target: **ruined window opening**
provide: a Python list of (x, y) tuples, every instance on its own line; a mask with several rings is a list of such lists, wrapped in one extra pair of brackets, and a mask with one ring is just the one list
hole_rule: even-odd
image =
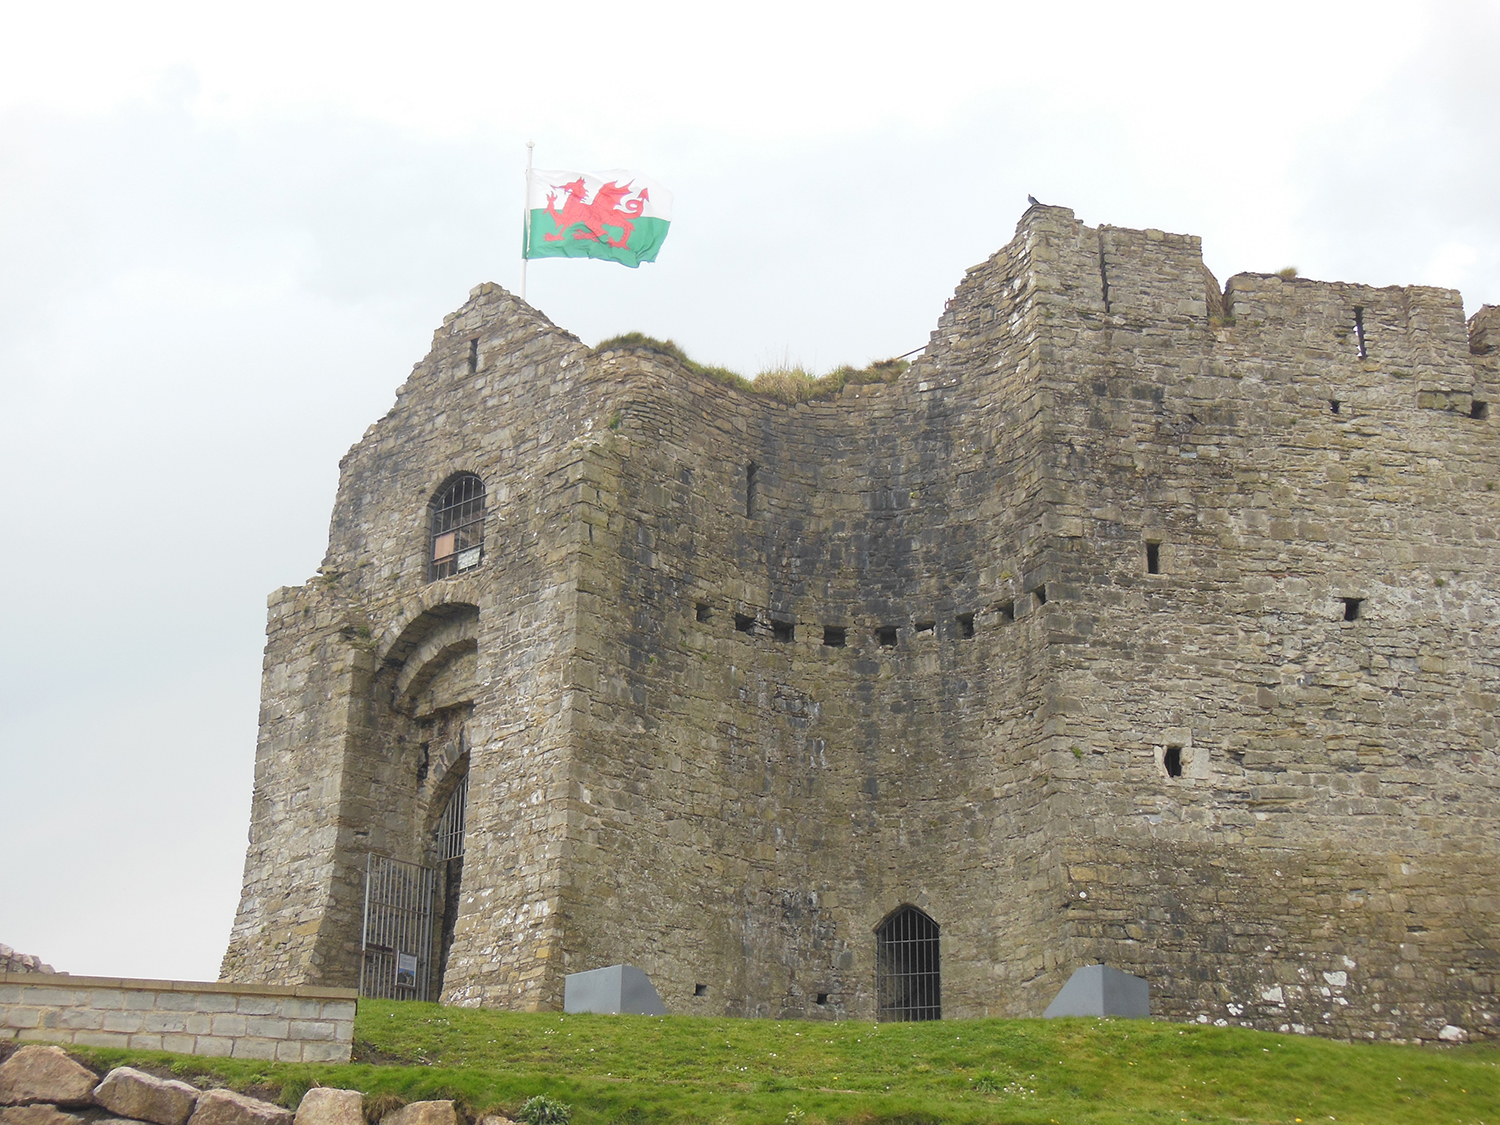
[(1034, 588), (1032, 592), (1034, 595), (1039, 606), (1047, 604), (1047, 593), (1045, 584), (1041, 584)]
[(907, 905), (902, 907), (885, 920), (876, 931), (877, 993), (877, 1018), (883, 1021), (913, 1021), (941, 1019), (939, 925), (917, 907)]
[(1352, 621), (1357, 620), (1360, 616), (1364, 598), (1346, 597), (1341, 599), (1344, 605), (1343, 619), (1346, 621)]
[(1160, 574), (1160, 542), (1147, 541), (1145, 545), (1147, 574)]
[(931, 632), (935, 630), (935, 621), (930, 620), (920, 621), (915, 623), (914, 628), (915, 632), (920, 633)]
[(816, 1004), (820, 1006), (826, 1005), (829, 998), (829, 994), (824, 992), (820, 992), (816, 994)]
[(739, 614), (735, 614), (735, 628), (738, 632), (745, 633), (753, 633), (756, 620), (754, 616)]
[(1002, 603), (998, 607), (998, 612), (1002, 620), (1013, 622), (1015, 618), (1015, 604), (1013, 599)]
[(477, 373), (479, 360), (478, 351), (479, 342), (477, 337), (470, 340), (469, 344), (467, 360), (468, 373), (471, 375)]
[(847, 627), (835, 626), (824, 626), (823, 645), (833, 647), (845, 647), (847, 642)]
[(974, 637), (975, 633), (975, 615), (972, 611), (956, 615), (956, 622), (960, 638), (967, 639)]
[(449, 479), (431, 501), (431, 550), (429, 558), (429, 578), (434, 580), (451, 576), (478, 566), (482, 557), (485, 488), (482, 479), (471, 473), (463, 473)]
[(696, 983), (694, 989), (694, 997), (703, 997), (708, 995), (708, 985), (701, 983)]
[(1337, 415), (1341, 414), (1341, 408), (1342, 404), (1340, 400), (1330, 398), (1329, 403), (1330, 410), (1332, 414)]
[(1166, 746), (1163, 757), (1163, 764), (1168, 776), (1174, 778), (1182, 776), (1182, 746)]
[(792, 642), (795, 638), (795, 622), (772, 619), (772, 629), (773, 639), (779, 642)]
[(1472, 400), (1470, 408), (1470, 417), (1474, 419), (1485, 419), (1488, 415), (1488, 403), (1480, 400)]
[(1358, 355), (1362, 360), (1367, 358), (1366, 340), (1363, 316), (1364, 307), (1354, 307), (1354, 316), (1355, 332), (1358, 348)]
[(700, 623), (706, 623), (710, 621), (711, 615), (711, 611), (710, 606), (706, 603), (700, 602), (696, 604), (696, 620)]
[(746, 470), (746, 518), (755, 518), (758, 512), (759, 504), (759, 466), (754, 462), (748, 462)]
[(896, 646), (897, 642), (897, 626), (881, 626), (876, 628), (875, 633), (877, 640), (881, 647), (891, 648)]

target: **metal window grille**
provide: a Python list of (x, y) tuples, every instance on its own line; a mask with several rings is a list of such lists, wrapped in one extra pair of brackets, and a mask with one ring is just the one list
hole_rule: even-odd
[(377, 998), (427, 1000), (432, 972), (431, 957), (435, 871), (430, 868), (370, 853), (367, 858), (360, 991), (361, 996)]
[(485, 484), (474, 474), (463, 474), (448, 482), (432, 501), (432, 520), (430, 574), (432, 579), (448, 577), (479, 565), (482, 558)]
[(465, 823), (468, 776), (464, 775), (459, 781), (449, 799), (439, 820), (435, 834), (439, 862), (463, 857), (465, 849)]
[(922, 911), (906, 905), (889, 917), (876, 931), (878, 1019), (885, 1021), (916, 1021), (941, 1019), (939, 949), (939, 928), (937, 923)]

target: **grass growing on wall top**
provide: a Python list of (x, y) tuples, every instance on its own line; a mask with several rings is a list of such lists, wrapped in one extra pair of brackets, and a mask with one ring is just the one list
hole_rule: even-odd
[(496, 1012), (362, 999), (355, 1028), (359, 1054), (379, 1061), (323, 1065), (262, 1063), (119, 1051), (79, 1052), (101, 1065), (167, 1063), (182, 1078), (248, 1087), (280, 1087), (282, 1103), (292, 1105), (310, 1085), (342, 1086), (393, 1099), (457, 1098), (471, 1114), (494, 1109), (514, 1117), (528, 1098), (541, 1094), (573, 1106), (573, 1125), (706, 1122), (727, 1125), (875, 1125), (1015, 1122), (1036, 1125), (1132, 1125), (1161, 1122), (1337, 1123), (1355, 1125), (1491, 1122), (1500, 1125), (1500, 1050), (1491, 1047), (1431, 1048), (1360, 1044), (1193, 1025), (1085, 1019), (1043, 1021), (977, 1020), (884, 1025), (685, 1017), (620, 1017)]
[(910, 367), (906, 360), (899, 358), (876, 361), (861, 369), (845, 365), (819, 377), (796, 365), (786, 364), (766, 369), (750, 379), (727, 368), (701, 364), (691, 359), (683, 349), (672, 340), (660, 340), (635, 331), (603, 340), (594, 350), (599, 352), (611, 350), (639, 350), (671, 358), (691, 371), (748, 393), (762, 395), (787, 404), (828, 399), (840, 393), (845, 386), (893, 382)]

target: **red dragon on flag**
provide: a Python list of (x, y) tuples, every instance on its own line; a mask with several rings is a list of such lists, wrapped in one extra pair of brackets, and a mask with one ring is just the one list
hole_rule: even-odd
[(612, 260), (631, 267), (654, 260), (670, 225), (672, 194), (665, 186), (636, 171), (616, 169), (600, 173), (533, 169), (528, 171), (527, 229), (523, 249), (524, 258), (561, 257), (586, 257)]

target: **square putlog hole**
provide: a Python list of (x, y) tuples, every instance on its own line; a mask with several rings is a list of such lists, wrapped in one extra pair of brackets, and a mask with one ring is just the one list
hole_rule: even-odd
[(700, 623), (706, 623), (710, 621), (711, 615), (711, 610), (708, 604), (700, 602), (696, 604), (696, 620)]
[(894, 648), (897, 643), (898, 630), (896, 626), (881, 626), (876, 628), (875, 635), (880, 647)]
[(708, 987), (706, 984), (696, 983), (694, 989), (694, 997), (703, 997), (708, 995)]
[(847, 642), (847, 627), (835, 626), (824, 626), (823, 645), (831, 647), (845, 647)]
[(795, 639), (795, 622), (774, 620), (771, 622), (773, 639), (778, 642), (786, 643), (791, 642)]
[(957, 615), (956, 622), (959, 637), (963, 639), (973, 638), (975, 634), (975, 614), (970, 612)]
[(735, 628), (738, 632), (749, 634), (754, 632), (756, 618), (753, 616), (738, 614), (734, 614)]

